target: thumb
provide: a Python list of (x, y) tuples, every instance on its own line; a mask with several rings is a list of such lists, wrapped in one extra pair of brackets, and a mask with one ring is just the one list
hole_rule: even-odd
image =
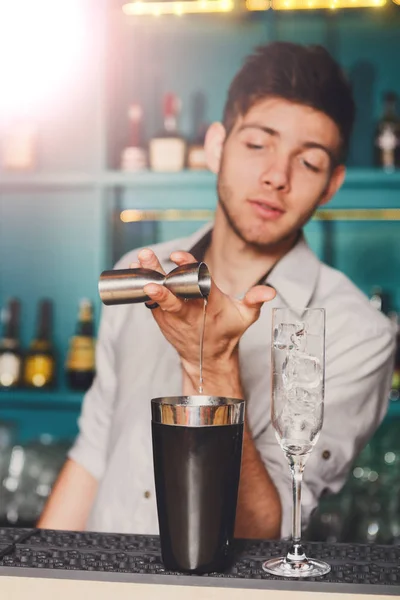
[(256, 309), (260, 309), (264, 302), (268, 302), (274, 299), (276, 295), (276, 292), (274, 288), (263, 285), (258, 285), (253, 287), (247, 292), (242, 301), (245, 306)]
[(170, 255), (170, 259), (178, 265), (180, 266), (182, 265), (189, 264), (197, 262), (197, 261), (193, 255), (188, 252), (184, 251), (175, 251)]

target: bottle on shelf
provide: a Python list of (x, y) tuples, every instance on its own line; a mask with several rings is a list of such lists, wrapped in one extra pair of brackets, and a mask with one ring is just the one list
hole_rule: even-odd
[(400, 166), (400, 119), (396, 110), (396, 105), (397, 97), (395, 93), (391, 92), (387, 92), (384, 96), (384, 102), (383, 113), (377, 125), (375, 137), (375, 162), (377, 166), (389, 172)]
[(143, 114), (143, 110), (140, 104), (136, 103), (132, 103), (129, 107), (128, 111), (129, 129), (129, 138), (127, 146), (123, 150), (121, 156), (121, 170), (129, 172), (134, 172), (146, 169), (147, 163), (146, 151), (144, 147), (142, 134)]
[(95, 343), (94, 328), (93, 303), (86, 299), (82, 299), (79, 304), (79, 308), (78, 317), (75, 334), (70, 341), (66, 364), (66, 371), (67, 383), (71, 389), (79, 391), (86, 391), (91, 385), (93, 381), (95, 373)]
[(370, 300), (371, 305), (375, 307), (378, 310), (386, 314), (388, 313), (389, 303), (389, 298), (388, 294), (384, 292), (380, 286), (374, 286), (371, 291)]
[(390, 394), (390, 398), (392, 401), (396, 401), (400, 400), (400, 321), (398, 313), (394, 312), (389, 313), (389, 317), (393, 324), (393, 326), (396, 332), (396, 349), (394, 369), (393, 373), (392, 382), (392, 386)]
[(11, 118), (7, 127), (3, 135), (2, 146), (2, 166), (5, 171), (31, 172), (37, 168), (37, 139), (38, 135), (36, 122), (27, 116), (21, 116), (19, 117)]
[(188, 148), (187, 165), (189, 170), (206, 170), (207, 166), (204, 145), (205, 136), (208, 126), (205, 120), (205, 109), (206, 103), (204, 94), (198, 91), (194, 96), (192, 106), (193, 138)]
[(54, 387), (56, 380), (56, 358), (52, 339), (53, 319), (53, 305), (51, 300), (44, 299), (39, 302), (37, 312), (35, 336), (30, 345), (25, 357), (23, 371), (23, 385), (29, 388), (38, 388), (45, 389)]
[(172, 93), (169, 93), (164, 96), (163, 103), (163, 109), (164, 127), (163, 131), (156, 135), (150, 140), (149, 147), (149, 157), (150, 167), (153, 171), (164, 172), (178, 172), (184, 169), (186, 157), (186, 141), (179, 132), (177, 123), (181, 105), (180, 99)]
[(20, 342), (20, 319), (21, 307), (20, 302), (17, 298), (13, 298), (8, 301), (7, 305), (2, 312), (3, 331), (0, 343), (0, 388), (15, 388), (21, 386), (21, 381), (23, 358)]

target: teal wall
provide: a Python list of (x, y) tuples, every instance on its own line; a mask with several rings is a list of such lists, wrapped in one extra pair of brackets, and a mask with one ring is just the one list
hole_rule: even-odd
[[(354, 141), (348, 163), (353, 166), (370, 166), (372, 161), (372, 135), (375, 121), (381, 109), (381, 95), (388, 89), (393, 89), (400, 94), (400, 79), (398, 75), (400, 8), (391, 3), (386, 8), (339, 11), (315, 11), (269, 12), (262, 14), (254, 14), (238, 18), (221, 15), (206, 17), (163, 18), (127, 22), (125, 18), (116, 16), (109, 28), (110, 55), (119, 58), (119, 67), (112, 65), (109, 76), (112, 83), (110, 94), (110, 118), (113, 142), (109, 144), (111, 162), (115, 160), (120, 145), (124, 142), (127, 104), (134, 98), (141, 100), (146, 110), (148, 136), (159, 128), (159, 101), (163, 91), (174, 90), (183, 98), (183, 106), (181, 124), (183, 132), (192, 135), (190, 115), (193, 93), (200, 90), (206, 94), (208, 102), (208, 120), (218, 120), (221, 116), (226, 91), (232, 77), (245, 57), (256, 45), (275, 40), (324, 44), (340, 62), (353, 83), (357, 103), (359, 108)], [(130, 64), (130, 69), (124, 69), (123, 64)]]
[[(33, 333), (36, 302), (44, 294), (55, 300), (55, 340), (59, 353), (60, 386), (68, 339), (74, 330), (78, 299), (86, 296), (96, 301), (98, 321), (100, 307), (97, 296), (97, 278), (102, 269), (111, 267), (115, 258), (130, 247), (186, 234), (199, 226), (201, 222), (147, 223), (142, 227), (121, 224), (118, 218), (121, 208), (214, 208), (215, 199), (213, 178), (185, 179), (136, 185), (131, 177), (129, 185), (107, 183), (107, 173), (118, 166), (119, 153), (127, 139), (126, 110), (133, 98), (142, 101), (145, 108), (146, 132), (150, 136), (160, 127), (159, 102), (163, 91), (173, 90), (183, 98), (181, 126), (186, 135), (191, 136), (191, 101), (195, 92), (203, 91), (207, 98), (207, 121), (219, 119), (230, 80), (245, 56), (254, 46), (274, 39), (325, 44), (343, 65), (353, 82), (359, 113), (349, 159), (349, 167), (371, 167), (374, 124), (380, 112), (382, 92), (388, 89), (400, 90), (398, 59), (400, 55), (400, 8), (393, 5), (380, 9), (328, 12), (319, 11), (247, 15), (145, 19), (129, 23), (117, 9), (101, 12), (102, 2), (87, 0), (88, 23), (86, 50), (66, 94), (39, 117), (41, 130), (38, 174), (31, 178), (0, 173), (0, 307), (11, 294), (21, 297), (23, 304), (22, 342), (27, 345)], [(373, 285), (380, 284), (391, 293), (394, 308), (400, 309), (400, 222), (362, 222), (310, 223), (305, 229), (311, 245), (317, 254), (345, 272), (368, 294)], [(374, 180), (369, 171), (345, 187), (332, 204), (337, 207), (400, 207), (400, 177)], [(63, 436), (74, 434), (78, 397), (66, 408), (62, 404), (58, 416), (47, 407), (25, 412), (15, 404), (11, 417), (21, 420), (24, 439), (48, 428)], [(0, 407), (0, 419), (10, 414), (11, 396)]]

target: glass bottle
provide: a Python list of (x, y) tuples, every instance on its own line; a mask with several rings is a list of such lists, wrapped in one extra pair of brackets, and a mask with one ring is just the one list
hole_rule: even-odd
[(385, 292), (384, 292), (380, 286), (374, 286), (371, 293), (370, 297), (370, 301), (371, 305), (377, 309), (385, 314), (387, 314), (389, 308), (390, 300), (389, 295)]
[(8, 301), (6, 308), (2, 312), (3, 330), (2, 337), (0, 341), (0, 388), (12, 388), (19, 387), (21, 383), (23, 356), (20, 343), (20, 315), (21, 309), (20, 300), (13, 298)]
[(36, 328), (35, 336), (31, 343), (24, 362), (23, 377), (24, 386), (31, 388), (50, 388), (54, 387), (56, 379), (56, 360), (54, 348), (52, 340), (53, 316), (53, 305), (50, 299), (44, 299), (39, 302), (37, 313)]
[(142, 134), (143, 110), (141, 105), (137, 103), (132, 103), (129, 107), (128, 111), (129, 129), (129, 139), (127, 145), (123, 150), (121, 156), (121, 170), (131, 172), (140, 171), (145, 169), (147, 165), (147, 158), (143, 143)]
[(93, 381), (95, 373), (95, 345), (94, 328), (93, 305), (88, 299), (81, 299), (79, 306), (79, 310), (75, 334), (70, 340), (69, 349), (66, 364), (66, 375), (68, 384), (71, 389), (82, 391), (86, 391), (91, 385)]
[(205, 135), (208, 127), (205, 121), (205, 107), (206, 103), (204, 94), (197, 92), (193, 98), (192, 109), (193, 137), (189, 146), (188, 149), (187, 165), (189, 170), (206, 170), (207, 168), (206, 156), (204, 147)]
[(21, 116), (9, 119), (7, 128), (3, 134), (2, 147), (2, 155), (1, 160), (4, 171), (17, 171), (21, 172), (25, 171), (30, 172), (36, 169), (37, 165), (37, 159), (38, 131), (36, 122), (27, 115)]
[(380, 167), (389, 172), (400, 166), (400, 121), (396, 109), (396, 105), (397, 97), (395, 93), (391, 92), (387, 92), (384, 96), (384, 106), (382, 115), (377, 125), (375, 137), (375, 162), (376, 166)]
[(149, 145), (149, 155), (150, 167), (153, 171), (164, 172), (178, 172), (184, 169), (186, 157), (186, 141), (179, 132), (177, 123), (181, 105), (180, 99), (174, 94), (169, 93), (164, 96), (163, 105), (163, 109), (164, 127), (162, 131), (151, 139)]
[(400, 323), (399, 316), (396, 312), (392, 312), (388, 314), (390, 319), (391, 320), (396, 333), (396, 349), (394, 369), (393, 373), (392, 382), (392, 388), (390, 394), (390, 399), (393, 401), (398, 401), (400, 398)]

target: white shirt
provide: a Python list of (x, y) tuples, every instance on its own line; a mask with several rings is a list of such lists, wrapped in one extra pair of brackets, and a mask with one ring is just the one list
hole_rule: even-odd
[[(297, 307), (320, 307), (326, 309), (326, 372), (324, 424), (318, 441), (305, 467), (302, 503), (303, 526), (307, 522), (321, 495), (330, 492), (338, 492), (344, 484), (353, 460), (386, 415), (395, 344), (394, 331), (388, 319), (371, 306), (367, 298), (341, 273), (321, 263), (302, 237), (296, 246), (279, 261), (266, 281), (277, 290), (277, 298), (263, 306), (260, 317), (244, 334), (239, 344), (240, 370), (249, 427), (260, 455), (279, 493), (282, 506), (282, 537), (290, 536), (292, 497), (289, 465), (275, 437), (270, 414), (270, 373), (271, 309), (278, 306)], [(178, 354), (163, 336), (149, 310), (142, 304), (103, 307), (97, 346), (97, 377), (85, 397), (79, 423), (80, 433), (68, 455), (99, 480), (99, 488), (87, 525), (90, 530), (127, 533), (158, 534), (158, 526), (152, 457), (150, 399), (156, 397), (182, 394), (182, 377)], [(209, 225), (188, 238), (152, 246), (167, 272), (175, 266), (168, 258), (174, 250), (189, 250), (211, 229)], [(137, 251), (131, 251), (120, 260), (115, 268), (126, 268), (137, 258)]]

